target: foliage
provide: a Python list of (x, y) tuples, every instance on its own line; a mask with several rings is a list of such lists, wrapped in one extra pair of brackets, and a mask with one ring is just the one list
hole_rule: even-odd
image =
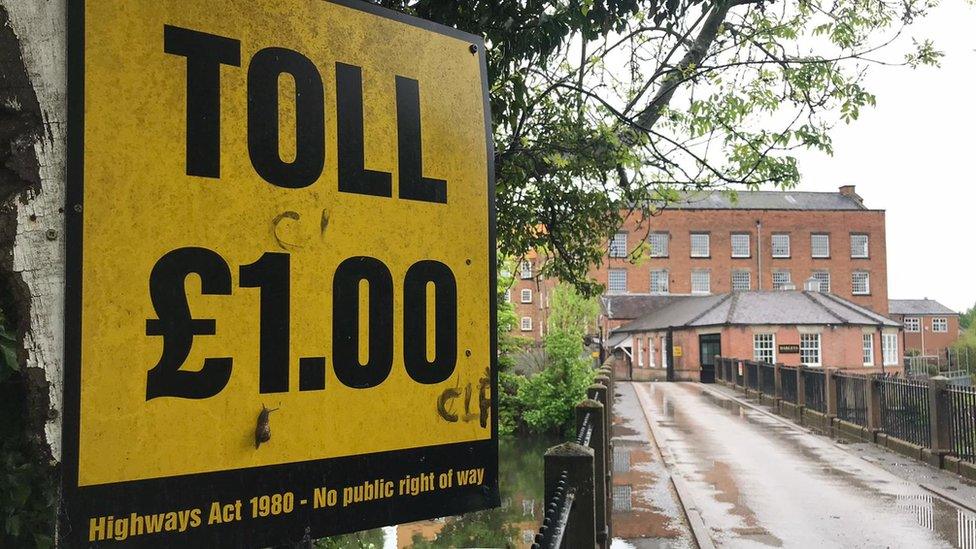
[(680, 191), (723, 189), (732, 192), (764, 185), (791, 187), (800, 180), (800, 169), (791, 151), (810, 148), (832, 154), (831, 130), (837, 123), (851, 123), (876, 100), (864, 83), (870, 67), (881, 65), (935, 65), (941, 55), (928, 40), (906, 35), (911, 25), (936, 4), (937, 0), (788, 0), (775, 4), (764, 0), (690, 0), (683, 2), (648, 0), (545, 0), (514, 2), (457, 2), (453, 0), (374, 0), (384, 5), (485, 37), (495, 151), (499, 245), (502, 253), (516, 258), (533, 248), (550, 256), (543, 273), (573, 283), (586, 296), (601, 290), (586, 273), (603, 258), (606, 242), (619, 226), (621, 209), (645, 219), (680, 197)]
[(568, 284), (558, 284), (551, 290), (550, 299), (549, 330), (582, 335), (590, 332), (590, 329), (596, 327), (596, 318), (599, 313), (599, 307), (596, 298), (583, 296), (572, 286)]
[(518, 431), (525, 409), (524, 404), (520, 398), (520, 394), (527, 378), (521, 375), (505, 371), (500, 371), (498, 385), (499, 390), (498, 399), (498, 408), (499, 412), (498, 425), (499, 434), (505, 436), (514, 434)]
[(573, 412), (575, 405), (585, 397), (586, 389), (593, 382), (594, 372), (589, 366), (589, 361), (582, 356), (584, 352), (582, 338), (577, 334), (551, 330), (544, 341), (547, 357), (547, 366), (542, 372), (528, 379), (519, 390), (518, 398), (524, 410), (520, 416), (531, 432), (570, 433), (573, 426)]
[(315, 541), (314, 546), (321, 549), (382, 549), (384, 546), (384, 537), (382, 529), (369, 530), (325, 538), (320, 539)]
[(497, 271), (497, 329), (498, 361), (499, 371), (504, 372), (509, 370), (515, 365), (515, 356), (525, 348), (528, 343), (528, 339), (515, 335), (514, 329), (518, 326), (518, 321), (513, 303), (505, 298), (514, 282), (514, 260), (500, 256)]
[(975, 305), (964, 312), (960, 314), (959, 321), (960, 328), (963, 330), (969, 330), (974, 324), (974, 320), (976, 320), (976, 305)]
[(36, 451), (27, 435), (25, 392), (21, 369), (17, 361), (16, 340), (9, 328), (5, 317), (0, 311), (0, 417), (5, 418), (0, 424), (0, 547), (33, 547), (44, 548), (53, 547), (53, 539), (57, 484), (52, 467), (36, 458)]

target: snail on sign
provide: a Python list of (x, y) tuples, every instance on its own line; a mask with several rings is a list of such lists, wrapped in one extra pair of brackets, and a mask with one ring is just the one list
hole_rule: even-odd
[(270, 424), (269, 421), (271, 412), (278, 410), (278, 408), (270, 409), (263, 405), (262, 404), (262, 409), (258, 416), (255, 432), (255, 448), (257, 449), (261, 444), (269, 441), (271, 436)]

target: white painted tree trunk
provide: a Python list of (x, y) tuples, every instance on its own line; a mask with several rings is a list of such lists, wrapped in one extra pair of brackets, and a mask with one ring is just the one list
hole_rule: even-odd
[(66, 144), (66, 35), (65, 0), (0, 0), (9, 17), (9, 25), (19, 42), (21, 56), (40, 109), (43, 130), (32, 144), (38, 163), (39, 188), (23, 191), (8, 200), (16, 213), (16, 230), (12, 250), (0, 250), (0, 253), (12, 253), (12, 275), (20, 277), (29, 294), (29, 301), (22, 313), (29, 313), (23, 344), (26, 355), (26, 368), (31, 369), (32, 387), (42, 390), (46, 380), (49, 409), (42, 433), (38, 433), (49, 448), (53, 460), (60, 461), (63, 372), (63, 322), (65, 276), (64, 223)]

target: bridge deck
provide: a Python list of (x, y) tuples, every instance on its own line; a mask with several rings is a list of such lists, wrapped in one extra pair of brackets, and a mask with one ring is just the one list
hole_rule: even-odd
[[(940, 488), (953, 490), (954, 499), (964, 501), (976, 491), (961, 479), (924, 466), (876, 456), (864, 457), (857, 445), (845, 447), (731, 398), (719, 388), (689, 383), (620, 384), (622, 395), (634, 389), (671, 474), (679, 478), (683, 504), (703, 520), (702, 532), (718, 547), (976, 547), (976, 515), (922, 488), (919, 484), (938, 476)], [(618, 414), (627, 415), (626, 405), (620, 405)]]

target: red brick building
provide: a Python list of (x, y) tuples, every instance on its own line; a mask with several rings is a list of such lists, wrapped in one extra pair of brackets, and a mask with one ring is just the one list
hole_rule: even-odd
[(903, 345), (907, 352), (916, 352), (921, 355), (937, 355), (953, 345), (959, 338), (959, 314), (938, 302), (927, 298), (918, 300), (907, 300), (895, 299), (889, 300), (889, 317), (903, 324)]
[(555, 284), (555, 280), (537, 276), (544, 260), (534, 252), (530, 252), (516, 267), (511, 288), (506, 292), (505, 299), (513, 304), (516, 315), (516, 324), (513, 334), (539, 341), (545, 336), (547, 328), (550, 292)]
[(704, 296), (683, 296), (613, 331), (608, 341), (610, 347), (617, 352), (635, 380), (664, 379), (670, 362), (677, 380), (699, 380), (702, 372), (709, 373), (715, 355), (791, 365), (803, 364), (814, 367), (834, 367), (867, 371), (900, 371), (902, 352), (899, 323), (840, 297), (816, 291), (742, 291)]

